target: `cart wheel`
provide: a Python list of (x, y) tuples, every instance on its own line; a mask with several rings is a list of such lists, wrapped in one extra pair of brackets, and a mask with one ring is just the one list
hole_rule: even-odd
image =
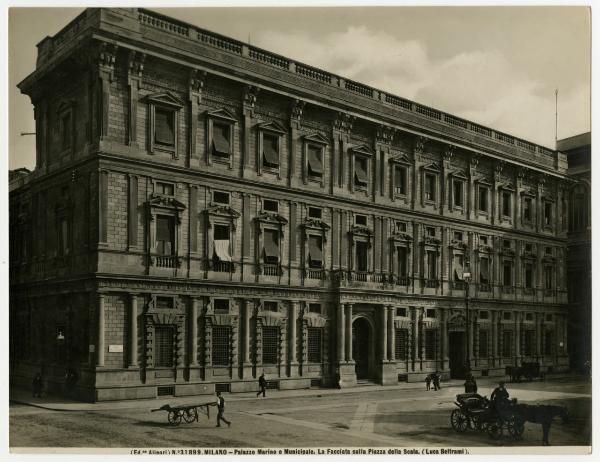
[(488, 422), (487, 430), (489, 437), (490, 437), (494, 439), (499, 439), (502, 435), (502, 421), (498, 419), (498, 420)]
[(507, 423), (507, 429), (510, 436), (514, 439), (520, 439), (524, 431), (524, 425), (525, 423), (521, 417), (517, 416), (512, 416)]
[(194, 408), (190, 409), (188, 409), (184, 412), (183, 419), (184, 419), (186, 423), (191, 423), (198, 420), (198, 417), (197, 410)]
[(468, 418), (460, 409), (454, 409), (451, 414), (451, 419), (450, 417), (452, 428), (456, 431), (462, 433), (466, 431), (469, 425)]
[(178, 426), (181, 421), (181, 417), (180, 411), (169, 411), (168, 418), (169, 423), (174, 426)]

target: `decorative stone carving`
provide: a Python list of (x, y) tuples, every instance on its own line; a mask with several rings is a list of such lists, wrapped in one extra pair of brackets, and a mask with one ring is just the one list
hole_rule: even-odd
[(383, 143), (391, 143), (395, 134), (396, 130), (395, 128), (384, 125), (379, 125), (376, 132), (376, 141)]
[(243, 99), (244, 105), (245, 105), (252, 109), (254, 108), (256, 103), (258, 94), (260, 90), (258, 87), (250, 85), (246, 85), (244, 89)]
[(350, 133), (352, 129), (356, 117), (343, 112), (339, 112), (336, 117), (333, 125), (335, 129), (343, 132)]

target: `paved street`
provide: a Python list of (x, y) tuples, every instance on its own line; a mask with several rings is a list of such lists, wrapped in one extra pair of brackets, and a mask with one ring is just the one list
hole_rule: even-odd
[[(213, 407), (210, 420), (201, 414), (199, 422), (170, 427), (165, 412), (150, 412), (157, 402), (119, 403), (105, 403), (100, 406), (84, 405), (78, 410), (53, 410), (13, 403), (10, 408), (10, 445), (14, 447), (184, 447), (189, 448), (214, 447), (319, 447), (358, 446), (381, 447), (422, 446), (539, 446), (542, 440), (541, 426), (527, 422), (522, 440), (514, 441), (505, 435), (500, 441), (472, 431), (459, 435), (450, 426), (449, 418), (455, 396), (463, 390), (454, 382), (437, 392), (411, 387), (390, 389), (377, 386), (363, 388), (357, 393), (310, 390), (295, 396), (286, 396), (286, 392), (273, 392), (265, 399), (256, 399), (247, 395), (227, 395), (226, 417), (233, 422), (231, 427), (214, 428), (216, 414)], [(566, 425), (556, 419), (550, 433), (551, 445), (589, 445), (591, 436), (590, 410), (591, 404), (591, 383), (574, 378), (559, 378), (542, 382), (508, 384), (509, 392), (521, 402), (566, 405), (572, 418)], [(496, 382), (490, 380), (480, 383), (479, 393), (489, 396)], [(210, 399), (199, 397), (196, 401), (203, 402)]]

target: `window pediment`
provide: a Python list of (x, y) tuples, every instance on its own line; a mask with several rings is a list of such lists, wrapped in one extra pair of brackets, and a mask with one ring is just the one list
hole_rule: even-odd
[(370, 147), (364, 144), (360, 144), (362, 145), (357, 145), (350, 147), (350, 151), (354, 154), (356, 155), (357, 154), (362, 156), (371, 157), (373, 156), (373, 152)]
[(452, 177), (455, 179), (458, 179), (466, 181), (468, 180), (468, 177), (466, 173), (462, 170), (458, 170), (452, 173)]
[(325, 232), (329, 231), (330, 227), (329, 225), (320, 220), (312, 218), (305, 218), (305, 220), (302, 226), (306, 229), (316, 230), (321, 232)]
[(525, 259), (535, 260), (537, 258), (537, 254), (536, 254), (532, 252), (525, 252), (522, 254), (522, 258)]
[(500, 185), (500, 189), (504, 190), (505, 191), (514, 192), (515, 190), (515, 188), (513, 184), (509, 183), (502, 183), (504, 184)]
[(502, 248), (500, 255), (508, 257), (514, 257), (515, 253), (516, 252), (512, 249), (508, 248)]
[[(173, 315), (177, 317), (185, 314), (185, 306), (179, 298), (180, 297), (164, 296), (164, 297), (173, 299), (173, 308), (168, 309), (159, 307), (157, 303), (157, 297), (163, 297), (162, 295), (152, 295), (147, 305), (147, 309), (146, 314), (152, 315), (153, 314), (164, 313), (168, 313)], [(175, 322), (164, 322), (164, 324), (170, 324)]]
[(411, 161), (407, 155), (402, 153), (401, 153), (389, 159), (389, 162), (392, 163), (398, 164), (411, 165)]
[(475, 183), (478, 185), (489, 187), (493, 186), (492, 185), (492, 181), (489, 179), (485, 177), (480, 177), (475, 180)]
[(409, 244), (413, 240), (412, 236), (407, 233), (402, 232), (398, 232), (391, 235), (389, 239), (396, 242), (403, 242)]
[(487, 245), (480, 245), (477, 252), (482, 253), (492, 254), (494, 250), (493, 249), (491, 246)]
[(156, 207), (173, 209), (179, 211), (185, 210), (185, 205), (181, 202), (174, 198), (156, 194), (153, 194), (149, 200), (147, 204), (151, 207)]
[(556, 262), (556, 258), (553, 256), (549, 255), (545, 255), (542, 259), (542, 262), (547, 263), (554, 263)]
[(323, 145), (329, 145), (329, 139), (320, 133), (319, 132), (315, 133), (314, 133), (303, 136), (303, 138), (304, 142), (309, 143), (313, 143)]
[(365, 236), (369, 238), (373, 235), (373, 234), (372, 230), (365, 226), (357, 225), (353, 225), (348, 233), (353, 236)]
[(437, 162), (433, 162), (431, 163), (426, 165), (421, 168), (425, 171), (431, 172), (438, 173), (441, 171), (440, 167)]
[(237, 121), (236, 117), (232, 112), (225, 108), (215, 110), (211, 111), (207, 111), (206, 114), (209, 117), (217, 119), (222, 120), (229, 123), (236, 123)]
[(462, 241), (452, 240), (450, 243), (449, 247), (452, 248), (465, 251), (468, 247), (466, 243)]
[(153, 104), (170, 107), (176, 110), (183, 108), (183, 102), (169, 92), (162, 92), (151, 94), (146, 96), (146, 101)]
[(257, 222), (268, 224), (275, 224), (281, 226), (287, 225), (288, 221), (287, 219), (275, 212), (261, 211), (256, 218)]
[(209, 207), (204, 211), (207, 215), (214, 216), (218, 216), (234, 220), (240, 217), (241, 214), (228, 205), (213, 205)]
[(282, 125), (275, 121), (271, 121), (267, 122), (262, 122), (257, 125), (257, 128), (262, 131), (266, 131), (280, 135), (282, 135), (286, 133), (285, 129)]
[(423, 245), (433, 246), (437, 246), (436, 247), (441, 245), (441, 240), (435, 237), (425, 237), (423, 241)]

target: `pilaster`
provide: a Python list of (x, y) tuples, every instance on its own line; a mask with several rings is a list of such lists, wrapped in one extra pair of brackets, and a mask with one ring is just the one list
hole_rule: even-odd
[(199, 156), (196, 150), (197, 142), (196, 138), (197, 136), (199, 109), (202, 99), (202, 93), (205, 80), (207, 75), (205, 71), (201, 71), (193, 68), (190, 72), (188, 80), (188, 93), (189, 115), (189, 123), (188, 134), (189, 134), (188, 147), (187, 167), (198, 165), (195, 161), (199, 160)]

